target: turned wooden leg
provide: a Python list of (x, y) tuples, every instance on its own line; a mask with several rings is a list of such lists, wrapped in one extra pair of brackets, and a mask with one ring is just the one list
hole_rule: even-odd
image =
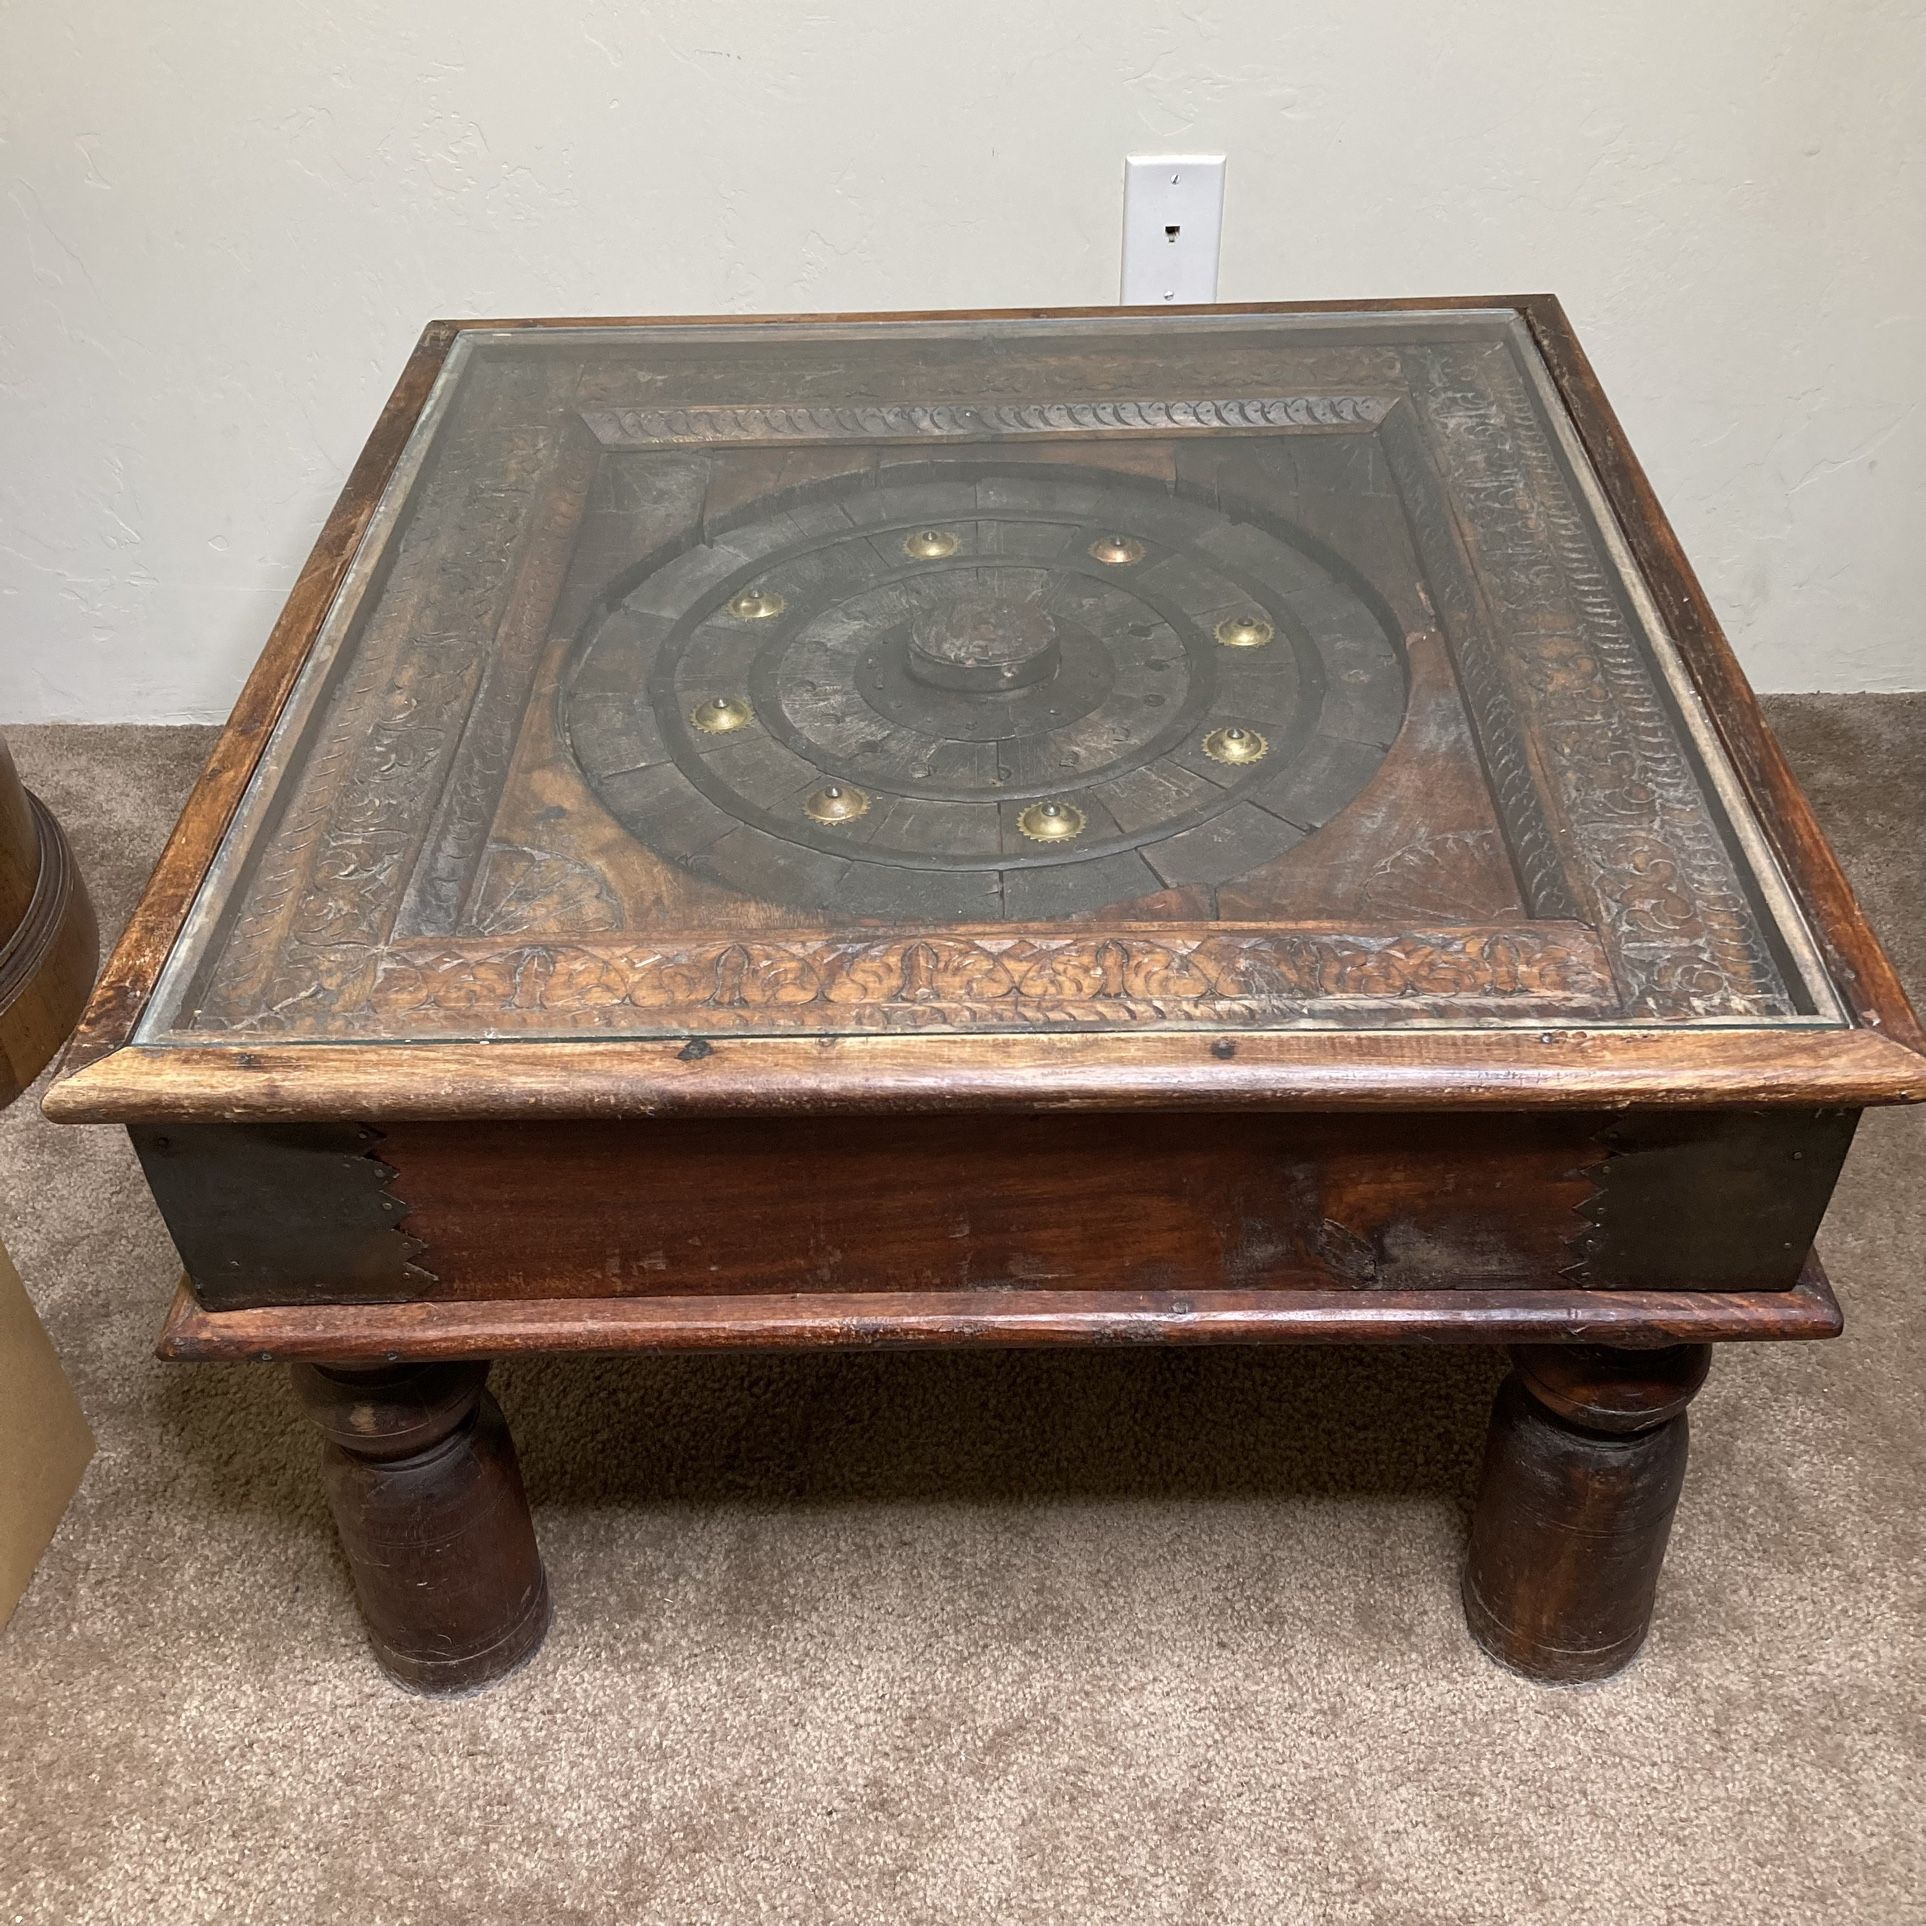
[(1493, 1409), (1463, 1588), (1469, 1629), (1488, 1653), (1514, 1670), (1551, 1683), (1606, 1678), (1629, 1662), (1644, 1640), (1687, 1458), (1687, 1405), (1706, 1376), (1711, 1350), (1703, 1344), (1648, 1351), (1589, 1346), (1519, 1346)]
[(549, 1622), (549, 1598), (517, 1459), (500, 1407), (486, 1389), (487, 1363), (407, 1365), (370, 1370), (295, 1365), (294, 1385), (325, 1439), (322, 1475), (376, 1657), (396, 1681), (424, 1693), (472, 1692), (501, 1678), (537, 1650)]

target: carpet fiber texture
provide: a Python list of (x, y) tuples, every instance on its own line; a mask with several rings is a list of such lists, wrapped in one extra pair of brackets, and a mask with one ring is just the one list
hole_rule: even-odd
[[(1926, 1113), (1874, 1114), (1863, 1128), (1821, 1243), (1850, 1320), (1838, 1344), (1724, 1349), (1694, 1410), (1695, 1450), (1651, 1642), (1620, 1680), (1576, 1692), (1529, 1686), (1485, 1661), (1463, 1634), (1455, 1590), (1476, 1453), (1500, 1361), (1489, 1351), (1260, 1351), (524, 1361), (496, 1373), (519, 1442), (556, 1596), (556, 1627), (538, 1660), (490, 1696), (437, 1704), (391, 1690), (370, 1664), (314, 1475), (315, 1444), (276, 1369), (160, 1366), (149, 1351), (178, 1266), (119, 1132), (53, 1128), (27, 1099), (0, 1121), (0, 1225), (76, 1383), (102, 1448), (0, 1649), (0, 1921), (405, 1926), (586, 1922), (1191, 1922), (1776, 1926), (1926, 1921), (1926, 1309)], [(1778, 699), (1771, 714), (1915, 993), (1926, 984), (1926, 697)], [(66, 822), (109, 928), (123, 920), (209, 740), (209, 731), (56, 728), (12, 732), (22, 772)]]

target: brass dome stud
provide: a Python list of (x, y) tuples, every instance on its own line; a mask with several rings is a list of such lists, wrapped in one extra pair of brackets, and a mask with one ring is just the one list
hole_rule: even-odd
[(904, 552), (913, 558), (925, 560), (944, 559), (957, 553), (961, 545), (960, 537), (953, 531), (931, 528), (911, 532), (903, 543)]
[(737, 698), (716, 696), (699, 703), (691, 713), (691, 722), (696, 729), (706, 734), (725, 734), (740, 729), (752, 721), (754, 715), (748, 704)]
[(1122, 533), (1110, 532), (1101, 535), (1090, 544), (1088, 552), (1095, 560), (1110, 566), (1128, 566), (1141, 560), (1146, 552), (1142, 542)]
[(1261, 759), (1268, 753), (1269, 743), (1261, 733), (1240, 725), (1229, 725), (1210, 732), (1203, 740), (1204, 751), (1212, 760), (1225, 764), (1251, 763)]
[(1252, 648), (1261, 646), (1271, 641), (1275, 633), (1273, 624), (1254, 613), (1244, 613), (1221, 620), (1215, 630), (1216, 639), (1223, 646), (1235, 648)]
[(829, 784), (808, 796), (803, 805), (805, 814), (818, 823), (833, 826), (853, 821), (866, 813), (871, 801), (865, 792), (848, 785)]
[(753, 621), (770, 619), (780, 614), (786, 606), (786, 600), (781, 594), (766, 588), (744, 589), (727, 604), (728, 613), (740, 620)]
[(1029, 805), (1019, 816), (1017, 826), (1025, 838), (1042, 843), (1056, 843), (1073, 839), (1083, 831), (1086, 821), (1084, 813), (1074, 805), (1058, 800)]

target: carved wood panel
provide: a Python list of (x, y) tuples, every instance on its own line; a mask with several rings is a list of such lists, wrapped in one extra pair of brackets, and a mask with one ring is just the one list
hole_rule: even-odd
[(319, 646), (296, 709), (255, 782), (147, 1034), (358, 1037), (1811, 1020), (1826, 998), (1668, 684), (1656, 636), (1513, 329), (1494, 319), (1403, 317), (1393, 326), (1195, 328), (1159, 357), (1140, 333), (833, 329), (743, 340), (637, 327), (593, 342), (479, 336), (430, 425), (417, 475)]

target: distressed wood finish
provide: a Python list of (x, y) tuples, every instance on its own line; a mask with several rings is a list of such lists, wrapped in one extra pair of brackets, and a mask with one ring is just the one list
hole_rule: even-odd
[[(768, 353), (721, 329), (706, 362), (672, 332), (657, 339), (697, 403), (596, 408), (635, 380), (619, 349), (514, 356), (482, 333), (377, 528), (379, 561), (330, 614), (322, 681), (305, 688), (149, 1042), (623, 1032), (1019, 1032), (1033, 1028), (1506, 1026), (1549, 1020), (1683, 1023), (1825, 1015), (1792, 952), (1803, 941), (1719, 823), (1718, 774), (1675, 724), (1646, 619), (1542, 401), (1538, 354), (1516, 322), (1415, 319), (1408, 337), (1371, 328), (1185, 335), (1200, 380), (1247, 381), (1260, 364), (1310, 390), (1271, 399), (1142, 399), (1168, 363), (1141, 328), (1027, 337), (997, 358), (970, 329), (875, 333), (863, 404), (699, 405), (705, 381), (813, 392), (842, 373), (841, 338), (803, 330)], [(1044, 680), (998, 691), (933, 689), (901, 641), (966, 593), (1042, 626)], [(921, 405), (918, 383), (1008, 379), (1011, 349), (1043, 401)], [(833, 777), (856, 799), (851, 821), (811, 824), (802, 792)], [(1026, 799), (1074, 825), (1058, 848), (1024, 830)], [(1227, 728), (1259, 747), (1240, 767), (1211, 749)], [(731, 715), (722, 740), (700, 718), (718, 700)], [(834, 443), (835, 473), (820, 473), (811, 437)]]
[(1556, 301), (1532, 297), (1182, 311), (434, 324), (421, 339), (219, 743), (46, 1104), (56, 1118), (127, 1123), (189, 1272), (162, 1355), (294, 1362), (329, 1445), (329, 1489), (382, 1663), (425, 1690), (480, 1684), (533, 1647), (547, 1607), (511, 1450), (481, 1386), (485, 1359), (514, 1352), (974, 1344), (1501, 1342), (1523, 1347), (1498, 1409), (1465, 1590), (1474, 1633), (1505, 1662), (1547, 1679), (1604, 1675), (1642, 1638), (1684, 1457), (1684, 1406), (1711, 1342), (1831, 1337), (1841, 1316), (1810, 1249), (1862, 1107), (1926, 1098), (1926, 1042), (1784, 764)]
[[(1791, 1101), (1905, 1101), (1921, 1094), (1917, 1027), (1772, 742), (1555, 300), (1528, 296), (1349, 303), (1344, 311), (1385, 316), (1417, 311), (1476, 313), (1509, 307), (1523, 317), (1561, 384), (1564, 402), (1709, 704), (1721, 735), (1752, 790), (1751, 805), (1780, 855), (1866, 1030), (1801, 1037), (1741, 1032), (1689, 1041), (1674, 1082), (1770, 1102), (1781, 1073), (1796, 1086)], [(291, 604), (97, 998), (69, 1064), (77, 1068), (124, 1045), (180, 924), (194, 879), (207, 865), (320, 616), (437, 371), (465, 327), (569, 333), (629, 322), (512, 322), (432, 325), (342, 498)], [(1324, 1092), (1279, 1073), (1256, 1091), (1250, 1079), (1229, 1092), (1230, 1101), (1316, 1101), (1335, 1084), (1369, 1085), (1380, 1071), (1441, 1105), (1480, 1100), (1499, 1064), (1474, 1047), (1466, 1064), (1455, 1039), (1439, 1038), (1408, 1051), (1367, 1036), (1355, 1056), (1346, 1049)], [(139, 1105), (209, 1105), (207, 1058), (195, 1050), (160, 1049), (55, 1095), (62, 1115), (128, 1117)], [(452, 1045), (447, 1075), (424, 1063), (439, 1088), (413, 1100), (450, 1106), (456, 1081), (478, 1111), (551, 1107), (539, 1061)], [(1548, 1062), (1549, 1078), (1525, 1066), (1524, 1101), (1590, 1100), (1610, 1088), (1611, 1061), (1622, 1047), (1634, 1094), (1662, 1100), (1642, 1038), (1584, 1037), (1579, 1062)], [(931, 1064), (931, 1083), (954, 1070), (959, 1103), (973, 1103), (1031, 1071), (1030, 1040), (984, 1037), (976, 1046)], [(652, 1107), (639, 1088), (663, 1059), (645, 1044), (614, 1047), (622, 1096), (595, 1095), (592, 1103)], [(355, 1066), (379, 1073), (379, 1058), (349, 1045), (336, 1062), (316, 1061), (321, 1100), (339, 1106), (335, 1077)], [(237, 1065), (244, 1102), (279, 1101), (282, 1115), (303, 1114), (299, 1096), (262, 1089), (245, 1055)], [(1301, 302), (1210, 311), (1252, 316), (1332, 313), (1325, 305)], [(1013, 310), (970, 317), (988, 323), (1044, 319), (1043, 311)], [(933, 1101), (927, 1090), (891, 1082), (903, 1102)], [(914, 315), (829, 318), (850, 323), (938, 318)], [(1051, 318), (1100, 317), (1105, 310), (1060, 310)], [(775, 332), (797, 318), (770, 317), (754, 325)], [(1873, 1047), (1881, 1031), (1902, 1046), (1889, 1054)], [(1128, 1052), (1112, 1068), (1129, 1093)], [(1328, 1054), (1325, 1038), (1309, 1043), (1312, 1057)], [(1412, 1071), (1436, 1057), (1435, 1076)], [(670, 1086), (661, 1101), (682, 1100)]]
[(87, 999), (99, 956), (94, 911), (63, 833), (50, 812), (22, 786), (4, 739), (0, 739), (0, 1108), (4, 1108), (34, 1080), (66, 1040)]
[(1495, 1403), (1463, 1587), (1466, 1615), (1473, 1636), (1495, 1659), (1535, 1679), (1575, 1684), (1607, 1677), (1628, 1664), (1646, 1638), (1674, 1513), (1685, 1476), (1688, 1439), (1686, 1407), (1706, 1376), (1711, 1354), (1703, 1343), (1632, 1353), (1596, 1347), (1520, 1347)]
[(183, 1284), (166, 1323), (158, 1354), (173, 1361), (276, 1362), (302, 1360), (473, 1359), (524, 1352), (557, 1353), (1134, 1344), (1586, 1342), (1650, 1347), (1689, 1342), (1827, 1340), (1843, 1328), (1839, 1309), (1817, 1261), (1811, 1259), (1793, 1290), (1702, 1293), (1559, 1289), (1409, 1292), (1318, 1291), (1121, 1293), (984, 1290), (966, 1294), (915, 1292), (816, 1295), (566, 1299), (304, 1306), (210, 1313)]
[(433, 1696), (471, 1692), (497, 1681), (532, 1656), (547, 1630), (551, 1605), (517, 1461), (501, 1410), (485, 1388), (486, 1363), (414, 1363), (368, 1369), (300, 1364), (293, 1372), (295, 1387), (323, 1439), (323, 1479), (375, 1655), (385, 1671), (400, 1684)]
[[(454, 1126), (191, 1125), (135, 1129), (135, 1143), (201, 1303), (216, 1311), (315, 1302), (718, 1295), (964, 1293), (978, 1288), (1176, 1292), (1199, 1280), (1228, 1290), (1398, 1292), (1509, 1287), (1784, 1289), (1797, 1281), (1851, 1135), (1852, 1114), (1756, 1109), (1628, 1118), (1609, 1113), (1465, 1115), (1444, 1133), (1426, 1113), (1172, 1117), (1164, 1113), (703, 1120), (668, 1125), (483, 1123)], [(905, 1176), (942, 1172), (941, 1197)]]
[(1250, 1034), (1219, 1038), (1148, 1033), (967, 1039), (710, 1039), (413, 1046), (404, 1051), (316, 1045), (123, 1051), (54, 1085), (44, 1103), (48, 1116), (70, 1122), (367, 1120), (628, 1118), (816, 1109), (843, 1112), (1171, 1109), (1550, 1109), (1609, 1105), (1850, 1107), (1926, 1100), (1926, 1058), (1888, 1036), (1863, 1031), (1656, 1033), (1556, 1029), (1501, 1036), (1468, 1032)]

